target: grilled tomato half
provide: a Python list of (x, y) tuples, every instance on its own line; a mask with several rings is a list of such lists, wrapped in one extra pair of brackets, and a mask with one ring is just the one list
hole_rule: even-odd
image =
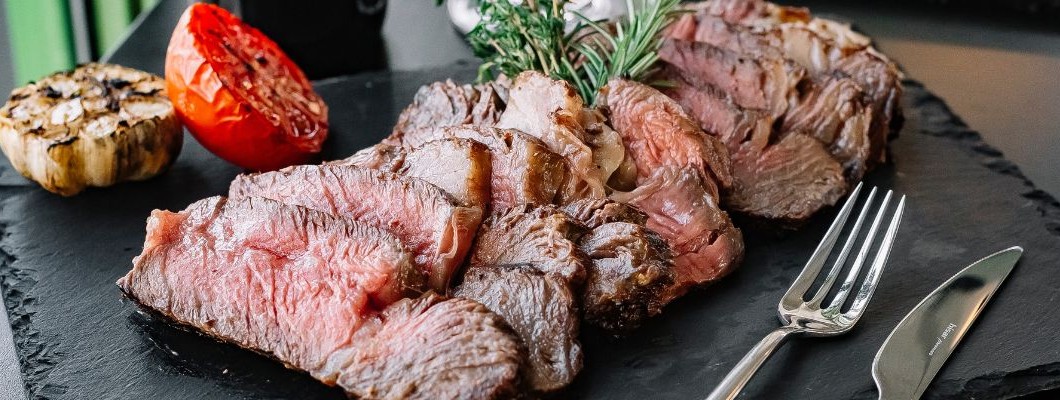
[(315, 92), (302, 70), (269, 38), (222, 8), (213, 5), (198, 3), (189, 7), (181, 17), (170, 40), (165, 63), (165, 77), (168, 93), (179, 116), (195, 137), (204, 147), (224, 159), (243, 168), (262, 171), (308, 162), (320, 151), (328, 131), (327, 106)]

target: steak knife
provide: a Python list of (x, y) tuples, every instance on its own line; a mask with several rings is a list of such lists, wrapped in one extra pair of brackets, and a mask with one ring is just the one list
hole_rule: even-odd
[(970, 265), (952, 277), (932, 292), (901, 320), (885, 341), (873, 361), (872, 372), (881, 400), (916, 400), (921, 396), (992, 296), (1013, 269), (1023, 252), (1021, 247), (1016, 246), (997, 252)]

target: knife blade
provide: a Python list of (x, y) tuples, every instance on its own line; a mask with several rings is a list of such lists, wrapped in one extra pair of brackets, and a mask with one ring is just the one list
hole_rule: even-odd
[(990, 255), (972, 264), (950, 278), (926, 297), (901, 320), (884, 342), (873, 361), (872, 372), (881, 400), (914, 400), (920, 397), (998, 288), (1013, 269), (1023, 252), (1021, 247), (1015, 246)]

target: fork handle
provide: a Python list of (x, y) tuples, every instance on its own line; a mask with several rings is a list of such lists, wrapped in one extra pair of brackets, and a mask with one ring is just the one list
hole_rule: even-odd
[(758, 342), (733, 368), (707, 398), (707, 400), (731, 400), (736, 398), (746, 384), (757, 371), (790, 334), (797, 331), (789, 326), (785, 326), (771, 332)]

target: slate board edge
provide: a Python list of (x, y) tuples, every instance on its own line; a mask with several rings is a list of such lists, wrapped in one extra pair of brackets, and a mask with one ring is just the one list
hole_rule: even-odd
[[(29, 268), (15, 268), (16, 257), (11, 253), (7, 230), (12, 221), (0, 220), (0, 285), (15, 343), (15, 349), (19, 359), (25, 389), (30, 398), (47, 398), (49, 393), (63, 393), (63, 388), (41, 383), (62, 356), (55, 353), (46, 340), (40, 340), (41, 332), (33, 327), (34, 299), (28, 295), (37, 281), (36, 270)], [(993, 172), (1019, 179), (1027, 189), (1021, 196), (1034, 204), (1036, 209), (1040, 213), (1048, 233), (1060, 239), (1060, 203), (1052, 195), (1037, 188), (1020, 170), (1015, 164), (1005, 158), (1001, 152), (984, 142), (980, 134), (972, 129), (949, 108), (945, 101), (924, 89), (925, 96), (916, 99), (916, 104), (904, 104), (907, 109), (926, 106), (941, 108), (935, 115), (945, 115), (949, 120), (944, 123), (953, 128), (934, 132), (921, 129), (917, 133), (953, 139), (977, 161)], [(1060, 374), (1060, 362), (1023, 370), (989, 375), (967, 381), (962, 388), (958, 388), (958, 383), (943, 381), (935, 382), (936, 387), (947, 387), (944, 392), (962, 392), (971, 396), (980, 391), (995, 388), (1003, 382), (1008, 386), (1023, 389), (1010, 394), (1014, 396), (1040, 391), (1060, 388), (1060, 380), (1036, 380), (1035, 377), (1054, 377)], [(0, 211), (10, 197), (23, 190), (34, 190), (32, 185), (0, 185)], [(908, 79), (903, 81), (903, 85), (924, 88), (921, 83)], [(461, 62), (437, 70), (445, 70), (468, 65)], [(366, 74), (384, 76), (402, 71)], [(6, 175), (14, 171), (3, 171)]]

